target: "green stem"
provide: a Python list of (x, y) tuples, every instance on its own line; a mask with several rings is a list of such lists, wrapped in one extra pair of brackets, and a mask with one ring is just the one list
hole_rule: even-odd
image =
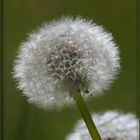
[(78, 92), (71, 93), (79, 109), (84, 120), (86, 125), (93, 140), (101, 140), (101, 138), (97, 129), (93, 121), (86, 105), (80, 92), (76, 91)]

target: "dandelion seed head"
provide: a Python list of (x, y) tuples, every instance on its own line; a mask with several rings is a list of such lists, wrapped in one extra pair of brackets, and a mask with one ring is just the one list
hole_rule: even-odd
[[(127, 114), (122, 113), (114, 111), (107, 111), (109, 112), (101, 113), (94, 113), (93, 112), (92, 117), (94, 117), (94, 121), (97, 128), (98, 129), (101, 136), (102, 140), (138, 140), (139, 138), (138, 133), (139, 135), (139, 126), (138, 119), (132, 114), (131, 113)], [(77, 124), (76, 122), (75, 128), (73, 132), (67, 136), (66, 140), (92, 140), (92, 139), (86, 127), (84, 122), (81, 120), (79, 120)]]
[(14, 76), (17, 80), (19, 89), (23, 90), (24, 95), (28, 97), (29, 101), (34, 103), (40, 106), (47, 108), (54, 106), (60, 107), (69, 102), (71, 102), (70, 98), (69, 88), (71, 84), (74, 84), (77, 88), (84, 96), (85, 92), (87, 97), (91, 94), (93, 95), (97, 95), (101, 94), (103, 90), (106, 90), (115, 78), (117, 74), (120, 67), (119, 63), (119, 59), (118, 48), (114, 42), (111, 34), (106, 32), (101, 26), (98, 26), (94, 23), (85, 20), (81, 18), (71, 19), (73, 18), (62, 18), (57, 21), (50, 22), (42, 27), (36, 32), (30, 34), (28, 39), (20, 47), (19, 54), (16, 60), (14, 70)]

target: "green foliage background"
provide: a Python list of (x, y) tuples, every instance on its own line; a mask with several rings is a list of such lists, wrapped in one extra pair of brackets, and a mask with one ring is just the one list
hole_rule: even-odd
[(122, 69), (118, 78), (114, 83), (109, 91), (101, 97), (94, 99), (87, 103), (89, 108), (91, 112), (95, 111), (97, 112), (109, 110), (120, 110), (124, 112), (131, 112), (136, 113), (137, 111), (137, 65), (137, 51), (136, 47), (137, 43), (136, 24), (136, 0), (4, 0), (4, 45), (3, 47), (4, 51), (3, 55), (4, 59), (4, 79), (3, 110), (4, 114), (3, 125), (4, 123), (3, 132), (3, 140), (64, 140), (66, 135), (71, 131), (76, 121), (81, 118), (79, 111), (75, 105), (59, 110), (46, 111), (42, 109), (39, 109), (35, 106), (31, 104), (27, 103), (26, 97), (22, 96), (21, 91), (16, 90), (16, 82), (12, 78), (13, 61), (14, 61), (20, 44), (26, 39), (27, 35), (43, 23), (59, 17), (63, 15), (70, 15), (74, 16), (79, 15), (91, 19), (100, 25), (104, 25), (105, 29), (111, 32), (120, 48), (121, 62)]

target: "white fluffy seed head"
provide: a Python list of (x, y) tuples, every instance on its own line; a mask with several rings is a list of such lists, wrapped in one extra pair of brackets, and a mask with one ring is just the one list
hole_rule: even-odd
[[(138, 140), (139, 138), (139, 126), (138, 119), (132, 114), (124, 114), (119, 112), (113, 111), (109, 111), (105, 113), (93, 113), (92, 116), (94, 120), (96, 126), (99, 131), (99, 132), (101, 136), (102, 140)], [(75, 126), (74, 132), (68, 135), (66, 139), (67, 140), (92, 140), (92, 139), (84, 122), (82, 121), (84, 120), (80, 120)]]
[(119, 62), (118, 48), (113, 41), (110, 33), (105, 32), (103, 28), (93, 23), (80, 18), (73, 19), (71, 18), (61, 18), (60, 20), (51, 22), (40, 28), (37, 32), (30, 34), (28, 40), (21, 45), (14, 69), (14, 77), (17, 79), (19, 87), (28, 98), (30, 102), (32, 102), (42, 107), (48, 108), (53, 106), (62, 107), (66, 103), (71, 102), (70, 98), (69, 87), (73, 83), (82, 94), (86, 93), (87, 98), (90, 94), (97, 95), (103, 92), (102, 91), (107, 89), (114, 78), (115, 78), (119, 68), (120, 67)]

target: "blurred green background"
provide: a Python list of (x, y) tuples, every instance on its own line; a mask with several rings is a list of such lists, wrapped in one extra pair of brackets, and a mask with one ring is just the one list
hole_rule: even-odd
[(26, 39), (27, 35), (43, 23), (59, 17), (63, 15), (70, 15), (74, 16), (79, 15), (94, 20), (98, 24), (104, 26), (106, 30), (112, 32), (115, 39), (120, 48), (121, 62), (122, 67), (121, 72), (109, 91), (101, 97), (99, 97), (88, 102), (88, 107), (91, 112), (96, 111), (103, 111), (115, 109), (120, 110), (124, 112), (131, 112), (136, 114), (137, 110), (137, 74), (136, 56), (137, 52), (136, 45), (137, 38), (136, 33), (136, 0), (4, 0), (4, 55), (3, 53), (4, 61), (4, 84), (3, 107), (4, 115), (3, 140), (64, 140), (66, 135), (71, 131), (76, 121), (81, 117), (77, 107), (73, 106), (69, 107), (59, 110), (46, 111), (42, 109), (39, 109), (35, 106), (31, 104), (27, 103), (26, 97), (22, 97), (22, 92), (17, 90), (15, 81), (12, 78), (12, 74), (13, 62), (17, 54), (17, 50), (19, 49), (19, 45)]

